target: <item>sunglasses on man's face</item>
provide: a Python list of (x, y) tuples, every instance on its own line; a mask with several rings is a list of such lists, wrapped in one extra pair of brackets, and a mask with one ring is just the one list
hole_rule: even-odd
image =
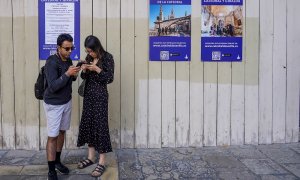
[(73, 51), (74, 50), (74, 46), (70, 47), (61, 47), (67, 51), (71, 51), (69, 50)]

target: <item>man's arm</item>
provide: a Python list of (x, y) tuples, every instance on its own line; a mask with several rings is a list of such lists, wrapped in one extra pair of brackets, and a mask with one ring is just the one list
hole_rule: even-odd
[(47, 82), (48, 84), (49, 92), (54, 93), (64, 87), (67, 83), (70, 77), (65, 73), (60, 76), (59, 77), (59, 72), (57, 63), (54, 61), (49, 61), (49, 63), (47, 63), (45, 67), (46, 71), (45, 70)]

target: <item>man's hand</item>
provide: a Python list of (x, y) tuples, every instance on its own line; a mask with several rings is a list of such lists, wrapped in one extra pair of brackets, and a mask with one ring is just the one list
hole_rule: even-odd
[(73, 76), (77, 76), (78, 72), (80, 71), (80, 67), (70, 66), (67, 71), (66, 74), (68, 77)]

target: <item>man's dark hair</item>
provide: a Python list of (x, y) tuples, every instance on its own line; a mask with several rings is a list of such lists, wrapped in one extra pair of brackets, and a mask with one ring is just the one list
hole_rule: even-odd
[(62, 33), (64, 34), (60, 34), (57, 39), (57, 45), (60, 46), (61, 46), (64, 41), (73, 42), (73, 39), (71, 35), (70, 34)]

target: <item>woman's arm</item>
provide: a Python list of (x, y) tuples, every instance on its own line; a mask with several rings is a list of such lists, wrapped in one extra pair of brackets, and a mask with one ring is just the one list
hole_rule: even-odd
[(103, 61), (102, 68), (100, 72), (100, 73), (93, 74), (96, 81), (101, 82), (99, 83), (104, 83), (108, 84), (112, 82), (113, 82), (114, 78), (114, 60), (112, 55), (108, 53), (104, 58), (106, 58)]

